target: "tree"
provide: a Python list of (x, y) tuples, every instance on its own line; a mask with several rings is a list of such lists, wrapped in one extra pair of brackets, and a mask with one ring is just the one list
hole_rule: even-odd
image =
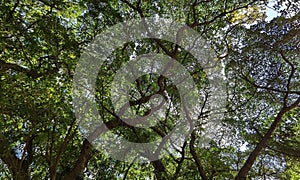
[[(298, 89), (299, 83), (298, 67), (299, 53), (299, 39), (298, 34), (299, 28), (298, 19), (299, 13), (291, 17), (279, 17), (268, 23), (263, 23), (253, 26), (251, 30), (245, 29), (241, 29), (236, 35), (241, 36), (240, 41), (236, 42), (236, 46), (232, 48), (233, 51), (228, 69), (235, 69), (236, 71), (229, 70), (229, 77), (236, 76), (240, 81), (235, 80), (234, 91), (242, 92), (237, 99), (242, 101), (232, 107), (238, 110), (240, 105), (247, 101), (246, 105), (249, 111), (245, 112), (241, 112), (238, 121), (242, 119), (247, 123), (240, 123), (240, 127), (248, 132), (243, 133), (246, 138), (251, 140), (253, 144), (257, 144), (238, 174), (237, 179), (244, 179), (261, 151), (267, 147), (269, 141), (272, 141), (272, 136), (277, 128), (291, 126), (291, 124), (297, 123), (297, 114), (292, 113), (299, 107), (300, 102)], [(280, 135), (276, 133), (273, 141), (277, 142), (281, 141)], [(249, 137), (249, 130), (252, 135), (257, 133), (257, 138)], [(246, 31), (248, 35), (242, 34)], [(287, 129), (282, 133), (287, 133)], [(277, 148), (271, 147), (272, 150)], [(255, 117), (254, 119), (248, 117)]]
[[(116, 1), (72, 0), (56, 1), (41, 0), (35, 1), (11, 1), (3, 0), (0, 7), (0, 28), (1, 32), (0, 53), (0, 147), (0, 178), (27, 179), (144, 179), (226, 179), (267, 178), (296, 178), (299, 170), (299, 94), (299, 13), (296, 1), (279, 1), (276, 7), (283, 14), (270, 22), (264, 22), (265, 1), (189, 1), (155, 1), (149, 2), (120, 0)], [(171, 18), (187, 25), (199, 33), (211, 45), (217, 56), (218, 62), (222, 62), (226, 73), (228, 98), (225, 115), (220, 124), (220, 129), (205, 146), (201, 146), (203, 133), (210, 127), (204, 125), (213, 114), (210, 110), (210, 98), (213, 90), (201, 63), (181, 46), (162, 40), (150, 38), (129, 42), (116, 49), (100, 68), (96, 83), (96, 99), (98, 111), (110, 131), (123, 138), (133, 142), (150, 142), (160, 138), (171, 132), (180, 116), (180, 105), (181, 101), (179, 91), (169, 78), (152, 74), (140, 76), (131, 85), (130, 94), (130, 109), (140, 116), (145, 116), (154, 111), (152, 94), (159, 94), (167, 101), (166, 112), (159, 119), (157, 124), (147, 129), (130, 126), (122, 121), (112, 102), (110, 88), (116, 72), (134, 56), (158, 52), (175, 59), (187, 69), (192, 76), (202, 98), (199, 117), (195, 122), (196, 126), (188, 139), (184, 141), (181, 147), (173, 147), (173, 151), (160, 159), (150, 162), (137, 163), (137, 159), (127, 162), (116, 160), (92, 147), (91, 142), (81, 136), (82, 128), (75, 116), (72, 101), (72, 86), (75, 69), (84, 49), (91, 43), (100, 32), (117, 23), (136, 18), (156, 16)], [(256, 22), (250, 29), (243, 25)], [(244, 144), (248, 146), (243, 150), (239, 147)], [(106, 132), (100, 127), (99, 133)]]

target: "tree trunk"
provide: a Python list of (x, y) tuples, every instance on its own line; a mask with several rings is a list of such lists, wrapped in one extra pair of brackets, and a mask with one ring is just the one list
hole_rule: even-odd
[(270, 140), (272, 135), (281, 121), (283, 116), (285, 113), (299, 105), (300, 101), (300, 98), (298, 98), (296, 102), (294, 102), (291, 106), (287, 107), (283, 107), (277, 115), (274, 120), (269, 129), (262, 139), (256, 146), (255, 148), (249, 156), (242, 168), (240, 170), (238, 174), (235, 179), (238, 180), (243, 180), (247, 178), (248, 173), (252, 167), (256, 159), (262, 150), (263, 149), (267, 146), (268, 141)]

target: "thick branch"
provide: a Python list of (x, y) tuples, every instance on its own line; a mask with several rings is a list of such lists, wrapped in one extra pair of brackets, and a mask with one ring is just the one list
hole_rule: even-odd
[(192, 154), (193, 159), (194, 159), (196, 164), (201, 177), (203, 180), (207, 180), (209, 178), (206, 175), (202, 165), (199, 158), (198, 157), (196, 152), (194, 148), (195, 138), (195, 134), (194, 131), (191, 135), (191, 138), (189, 146), (191, 154)]
[(17, 158), (11, 149), (9, 145), (9, 143), (6, 138), (3, 134), (0, 134), (0, 157), (2, 161), (6, 164), (12, 173), (15, 180), (16, 179), (29, 179), (28, 169), (24, 161), (24, 163), (23, 164), (21, 160)]
[(64, 176), (64, 178), (65, 180), (78, 179), (76, 178), (81, 177), (82, 174), (87, 165), (88, 161), (90, 157), (91, 156), (89, 156), (92, 145), (91, 144), (88, 140), (85, 139), (82, 146), (81, 151), (75, 166), (69, 173)]
[(162, 179), (164, 178), (164, 174), (166, 174), (166, 172), (165, 168), (163, 164), (160, 160), (156, 160), (151, 162), (155, 170), (154, 171), (155, 175), (157, 179)]
[(255, 148), (249, 156), (242, 168), (240, 170), (238, 174), (235, 179), (240, 180), (246, 179), (248, 173), (252, 167), (256, 159), (262, 150), (263, 149), (266, 147), (269, 140), (281, 121), (285, 113), (298, 106), (300, 102), (300, 96), (291, 106), (287, 107), (283, 107), (277, 115), (274, 120), (269, 129), (262, 139), (261, 140), (256, 146)]
[(0, 60), (0, 73), (1, 71), (4, 72), (10, 70), (17, 71), (15, 72), (20, 72), (25, 74), (29, 77), (34, 78), (38, 78), (38, 77), (50, 75), (55, 73), (58, 72), (59, 68), (60, 67), (55, 67), (50, 69), (50, 68), (45, 71), (41, 73), (38, 72), (34, 70), (29, 69), (25, 67), (23, 67), (17, 64), (11, 63), (6, 62), (2, 60)]

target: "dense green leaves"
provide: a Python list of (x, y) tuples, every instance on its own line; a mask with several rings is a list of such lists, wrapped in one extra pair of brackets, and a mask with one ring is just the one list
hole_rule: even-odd
[[(299, 40), (299, 3), (295, 1), (278, 1), (274, 8), (282, 14), (269, 22), (265, 22), (266, 1), (200, 1), (180, 0), (164, 1), (127, 1), (65, 0), (61, 1), (35, 0), (14, 1), (2, 0), (0, 4), (0, 163), (0, 179), (172, 179), (242, 179), (246, 177), (257, 179), (299, 179), (300, 168), (299, 161), (300, 139), (299, 94), (300, 81)], [(130, 110), (141, 116), (147, 115), (151, 109), (150, 95), (159, 94), (166, 100), (167, 112), (159, 114), (157, 125), (147, 129), (129, 126), (121, 121), (111, 99), (111, 86), (117, 71), (134, 57), (150, 53), (160, 53), (174, 58), (188, 70), (199, 90), (197, 96), (202, 97), (199, 117), (195, 122), (195, 128), (191, 136), (183, 143), (182, 147), (174, 146), (171, 152), (157, 161), (140, 163), (135, 159), (131, 162), (124, 162), (113, 159), (103, 152), (95, 149), (81, 135), (82, 128), (78, 126), (72, 104), (72, 85), (75, 68), (83, 49), (104, 29), (120, 22), (132, 19), (153, 16), (169, 18), (186, 24), (198, 32), (212, 47), (217, 56), (215, 60), (225, 66), (224, 77), (227, 81), (227, 103), (225, 115), (217, 127), (207, 127), (208, 119), (213, 113), (209, 111), (209, 104), (205, 100), (212, 95), (207, 75), (198, 60), (182, 48), (170, 42), (154, 39), (141, 39), (127, 43), (116, 49), (107, 59), (100, 68), (96, 84), (96, 100), (99, 113), (111, 131), (120, 137), (133, 142), (152, 142), (170, 133), (180, 118), (181, 95), (176, 87), (168, 78), (154, 74), (144, 75), (132, 82), (128, 99), (131, 103)], [(203, 138), (205, 130), (211, 128), (219, 129), (210, 140)]]

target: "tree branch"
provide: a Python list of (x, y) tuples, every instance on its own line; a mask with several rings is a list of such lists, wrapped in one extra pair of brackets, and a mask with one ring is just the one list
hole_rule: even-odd
[(191, 138), (189, 146), (191, 154), (192, 154), (193, 159), (194, 159), (196, 164), (201, 177), (204, 180), (208, 180), (208, 177), (207, 177), (202, 165), (199, 158), (198, 157), (196, 152), (194, 148), (195, 138), (196, 138), (195, 135), (195, 131), (193, 131), (191, 135)]
[(238, 180), (242, 180), (246, 179), (248, 173), (252, 167), (256, 159), (262, 150), (263, 149), (267, 146), (267, 144), (271, 137), (273, 133), (274, 132), (281, 121), (285, 113), (298, 106), (300, 102), (300, 96), (291, 106), (285, 107), (284, 105), (275, 118), (269, 129), (262, 139), (261, 140), (256, 146), (254, 150), (251, 153), (243, 166), (240, 170), (238, 174), (235, 179)]
[(4, 163), (8, 166), (9, 170), (12, 172), (14, 179), (23, 179), (25, 180), (30, 179), (28, 172), (28, 168), (26, 168), (25, 163), (24, 163), (19, 159), (16, 156), (12, 149), (11, 149), (9, 144), (10, 144), (6, 138), (6, 136), (2, 134), (0, 134), (0, 157)]

